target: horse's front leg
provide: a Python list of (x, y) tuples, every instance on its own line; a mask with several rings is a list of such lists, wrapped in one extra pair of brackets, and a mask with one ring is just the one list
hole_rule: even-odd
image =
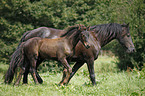
[[(69, 78), (67, 82), (66, 80), (67, 84), (68, 84), (70, 80), (81, 66), (85, 63), (83, 62), (80, 61), (76, 62), (72, 69), (72, 73), (71, 73)], [(63, 71), (63, 76), (61, 82), (62, 82), (67, 79), (64, 78), (66, 78), (67, 74), (67, 69), (65, 67)]]
[(72, 72), (68, 81), (68, 84), (70, 80), (78, 70), (83, 64), (84, 66), (84, 62), (82, 61), (77, 61), (73, 67), (72, 70)]
[(94, 68), (94, 58), (91, 58), (87, 60), (87, 65), (89, 72), (90, 78), (92, 82), (93, 85), (96, 85), (95, 77)]
[(63, 70), (63, 74), (62, 79), (59, 84), (60, 85), (64, 85), (61, 83), (66, 82), (66, 83), (68, 82), (63, 80), (66, 80), (66, 76), (68, 75), (67, 69), (65, 67)]
[(64, 68), (64, 70), (63, 74), (64, 72), (63, 76), (62, 81), (61, 80), (60, 85), (64, 85), (68, 83), (69, 78), (72, 71), (72, 69), (68, 63), (66, 59), (67, 58), (62, 58), (64, 59), (59, 59), (59, 61), (63, 64)]

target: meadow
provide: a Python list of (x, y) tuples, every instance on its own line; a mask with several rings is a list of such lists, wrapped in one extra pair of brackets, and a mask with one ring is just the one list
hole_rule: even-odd
[(60, 81), (62, 77), (62, 73), (49, 72), (41, 73), (40, 74), (44, 81), (43, 84), (35, 85), (31, 76), (30, 74), (29, 76), (29, 80), (27, 85), (23, 85), (22, 83), (18, 86), (13, 86), (13, 83), (9, 85), (4, 84), (3, 81), (4, 81), (3, 77), (8, 67), (9, 66), (3, 63), (0, 63), (0, 96), (145, 96), (145, 70), (139, 71), (136, 69), (124, 71), (120, 71), (116, 66), (117, 58), (112, 56), (100, 56), (95, 62), (95, 73), (97, 84), (96, 86), (92, 86), (90, 81), (89, 76), (88, 70), (86, 64), (78, 71), (67, 86), (57, 86)]

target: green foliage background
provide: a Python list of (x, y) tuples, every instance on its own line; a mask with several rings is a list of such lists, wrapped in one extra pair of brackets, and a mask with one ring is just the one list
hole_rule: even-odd
[(93, 25), (108, 23), (130, 23), (130, 31), (132, 36), (133, 42), (136, 48), (137, 52), (133, 54), (126, 54), (121, 46), (118, 47), (118, 43), (114, 42), (113, 42), (104, 48), (105, 49), (113, 50), (112, 51), (119, 59), (118, 66), (121, 70), (126, 69), (128, 68), (126, 66), (142, 68), (139, 66), (145, 65), (145, 26), (144, 27), (145, 19), (145, 1), (143, 0), (0, 0), (0, 61), (3, 62), (8, 62), (11, 55), (15, 50), (21, 37), (25, 32), (42, 26), (51, 27), (59, 29), (63, 29), (71, 25), (78, 24)]

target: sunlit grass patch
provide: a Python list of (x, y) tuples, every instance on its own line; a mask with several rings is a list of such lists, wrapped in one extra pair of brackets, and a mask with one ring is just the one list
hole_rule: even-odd
[[(59, 73), (51, 72), (40, 73), (40, 75), (44, 81), (43, 84), (41, 84), (35, 85), (33, 79), (29, 73), (28, 81), (28, 85), (23, 85), (21, 80), (21, 82), (19, 86), (13, 86), (13, 83), (9, 85), (3, 83), (3, 77), (4, 73), (0, 71), (0, 96), (48, 96), (96, 96), (102, 96), (100, 95), (107, 96), (132, 96), (132, 95), (139, 96), (144, 96), (145, 92), (145, 84), (144, 71), (139, 71), (135, 69), (131, 71), (119, 71), (116, 66), (115, 63), (116, 59), (115, 57), (101, 56), (95, 62), (95, 73), (97, 85), (93, 87), (89, 77), (89, 74), (86, 63), (82, 68), (81, 67), (71, 80), (68, 85), (64, 86), (58, 86), (58, 84), (62, 78), (62, 72)], [(7, 65), (1, 63), (0, 68), (2, 67), (4, 71), (6, 71), (8, 67)]]

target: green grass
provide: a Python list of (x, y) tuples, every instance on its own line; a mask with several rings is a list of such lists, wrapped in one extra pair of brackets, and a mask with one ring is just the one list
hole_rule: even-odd
[(53, 73), (49, 72), (43, 73), (40, 74), (44, 81), (43, 84), (37, 85), (35, 85), (31, 76), (30, 74), (29, 77), (29, 84), (25, 85), (20, 84), (20, 86), (13, 86), (13, 84), (7, 85), (3, 83), (3, 77), (4, 73), (8, 67), (8, 66), (1, 63), (0, 66), (1, 71), (0, 72), (0, 96), (131, 96), (145, 96), (145, 79), (144, 74), (142, 71), (134, 70), (132, 72), (128, 72), (124, 71), (125, 72), (120, 72), (116, 66), (115, 62), (118, 60), (115, 57), (101, 56), (95, 62), (95, 73), (97, 84), (97, 86), (92, 86), (89, 78), (89, 74), (87, 68), (87, 66), (85, 65), (80, 69), (79, 70), (71, 80), (69, 84), (66, 86), (58, 86), (58, 84), (60, 81), (62, 77), (62, 73)]

